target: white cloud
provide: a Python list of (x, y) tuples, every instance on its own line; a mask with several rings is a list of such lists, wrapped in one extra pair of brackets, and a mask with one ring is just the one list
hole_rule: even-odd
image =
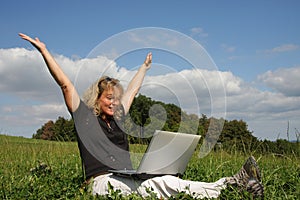
[(29, 137), (36, 132), (36, 130), (42, 126), (42, 125), (50, 120), (57, 120), (58, 116), (62, 116), (68, 119), (70, 116), (63, 102), (55, 104), (47, 104), (47, 103), (39, 105), (32, 105), (34, 102), (22, 102), (18, 100), (14, 100), (16, 104), (10, 103), (0, 107), (0, 130), (4, 130), (9, 133), (15, 135), (19, 135)]
[[(15, 95), (24, 99), (45, 100), (45, 96), (47, 102), (57, 102), (57, 97), (56, 93), (59, 91), (59, 87), (55, 84), (54, 80), (50, 75), (48, 70), (40, 54), (36, 50), (32, 51), (21, 48), (15, 48), (11, 49), (0, 49), (0, 90), (1, 92)], [(54, 55), (56, 60), (73, 83), (79, 86), (80, 91), (85, 90), (89, 85), (100, 77), (104, 73), (113, 75), (118, 70), (115, 63), (103, 57), (99, 57), (91, 59), (86, 59), (72, 60), (61, 55)]]
[(269, 71), (263, 74), (258, 77), (258, 80), (262, 82), (272, 89), (281, 93), (287, 96), (300, 96), (300, 86), (299, 82), (300, 78), (300, 67), (294, 67), (292, 68), (284, 68), (278, 69), (274, 71)]
[(40, 55), (37, 51), (31, 51), (21, 48), (15, 48), (13, 49), (1, 49), (0, 52), (0, 90), (2, 94), (8, 94), (24, 100), (29, 99), (33, 99), (36, 101), (44, 101), (48, 102), (53, 101), (57, 101), (56, 95), (58, 87), (54, 83), (53, 78), (49, 76), (49, 73), (44, 62)]
[(271, 49), (266, 50), (265, 52), (268, 53), (279, 53), (284, 52), (297, 50), (299, 47), (299, 45), (291, 44), (285, 44), (278, 46)]
[(204, 37), (208, 37), (208, 33), (205, 32), (203, 28), (199, 27), (195, 27), (190, 29), (191, 33), (191, 36), (197, 36)]
[[(260, 90), (245, 82), (231, 72), (222, 72), (215, 70), (194, 69), (179, 71), (174, 70), (170, 73), (146, 77), (140, 92), (154, 99), (179, 105), (189, 113), (203, 114), (219, 117), (224, 115), (228, 119), (242, 119), (249, 123), (249, 129), (254, 131), (254, 135), (260, 138), (276, 139), (278, 132), (282, 131), (282, 127), (287, 121), (291, 122), (291, 130), (299, 127), (300, 111), (299, 78), (299, 67), (266, 72), (257, 79), (273, 88), (275, 92)], [(1, 94), (0, 115), (0, 130), (9, 130), (12, 134), (24, 130), (29, 138), (41, 125), (51, 119), (55, 120), (59, 116), (70, 116), (64, 104), (60, 90), (49, 73), (39, 53), (24, 49), (17, 48), (13, 49), (0, 49), (0, 90)], [(103, 57), (99, 57), (91, 59), (81, 59), (73, 60), (60, 55), (54, 55), (57, 61), (76, 86), (81, 93), (93, 82), (104, 74), (119, 78), (125, 87), (135, 72), (119, 67), (113, 62)]]
[(234, 52), (236, 49), (236, 47), (225, 44), (221, 44), (221, 47), (225, 52), (230, 53)]

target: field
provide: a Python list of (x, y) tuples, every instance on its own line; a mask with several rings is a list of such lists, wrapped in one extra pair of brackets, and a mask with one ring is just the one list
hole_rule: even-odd
[[(91, 195), (89, 186), (84, 185), (79, 154), (76, 143), (69, 143), (45, 141), (0, 135), (0, 143), (1, 147), (0, 154), (0, 198), (3, 199), (120, 199), (119, 193), (113, 193), (104, 197), (95, 197)], [(261, 169), (263, 185), (265, 186), (265, 199), (299, 199), (300, 195), (300, 158), (293, 155), (275, 155), (271, 154), (263, 155), (257, 155), (252, 152), (256, 158)], [(217, 152), (212, 152), (204, 158), (199, 159), (196, 152), (189, 164), (183, 178), (198, 181), (202, 181), (211, 182), (223, 177), (232, 175), (238, 171), (250, 153), (241, 153), (233, 151), (229, 154), (224, 151), (220, 150)], [(251, 195), (245, 192), (241, 192), (233, 188), (229, 188), (223, 191), (219, 199), (251, 199)], [(134, 145), (130, 146), (133, 152), (143, 152), (145, 146)], [(183, 194), (179, 194), (175, 199), (186, 199), (190, 197)], [(135, 195), (121, 198), (128, 199), (142, 199)], [(134, 164), (137, 165), (138, 159), (133, 157)]]

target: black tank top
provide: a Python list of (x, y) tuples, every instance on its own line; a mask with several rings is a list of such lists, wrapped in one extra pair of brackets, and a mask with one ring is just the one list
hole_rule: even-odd
[(113, 118), (108, 119), (110, 124), (110, 128), (106, 122), (99, 117), (95, 116), (92, 110), (90, 109), (81, 101), (79, 106), (77, 110), (71, 114), (74, 120), (75, 124), (75, 128), (77, 133), (78, 143), (80, 154), (83, 164), (86, 180), (96, 175), (101, 173), (106, 172), (110, 169), (132, 169), (129, 151), (129, 146), (128, 142), (127, 135), (120, 127), (121, 120), (117, 121)]

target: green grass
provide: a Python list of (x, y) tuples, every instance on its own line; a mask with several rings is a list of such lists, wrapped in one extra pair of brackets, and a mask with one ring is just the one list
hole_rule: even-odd
[[(83, 177), (81, 167), (81, 161), (76, 143), (53, 142), (0, 135), (0, 143), (1, 147), (0, 152), (0, 199), (96, 199), (90, 193), (88, 187), (83, 184)], [(288, 156), (267, 154), (268, 155), (255, 155), (260, 167), (262, 175), (262, 181), (265, 188), (265, 199), (298, 199), (300, 195), (300, 158), (293, 155)], [(183, 177), (185, 179), (210, 182), (215, 181), (221, 177), (230, 176), (238, 171), (248, 156), (237, 152), (230, 154), (222, 151), (212, 152), (206, 157), (199, 159), (196, 152), (191, 160)], [(219, 199), (251, 199), (250, 195), (244, 192), (240, 192), (233, 188), (229, 188), (223, 191)], [(145, 150), (145, 146), (139, 145), (132, 145), (131, 150), (142, 154)], [(121, 195), (117, 193), (113, 193), (109, 196), (103, 197), (97, 197), (97, 199), (105, 198), (116, 199)], [(134, 165), (137, 166), (141, 154), (134, 154), (133, 161)], [(179, 194), (175, 199), (185, 199), (189, 198), (183, 194)], [(125, 199), (142, 199), (135, 195), (128, 197), (122, 197)]]

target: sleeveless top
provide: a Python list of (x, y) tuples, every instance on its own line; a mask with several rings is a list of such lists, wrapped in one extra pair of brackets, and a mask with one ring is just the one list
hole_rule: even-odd
[(95, 116), (92, 110), (87, 107), (83, 101), (80, 101), (80, 105), (76, 111), (71, 113), (75, 126), (80, 154), (83, 163), (83, 167), (85, 172), (85, 176), (87, 180), (90, 178), (102, 173), (106, 172), (110, 169), (132, 169), (129, 151), (129, 146), (127, 136), (120, 126), (123, 120), (116, 121), (113, 117), (108, 119), (111, 127), (108, 127), (107, 123), (100, 117)]

